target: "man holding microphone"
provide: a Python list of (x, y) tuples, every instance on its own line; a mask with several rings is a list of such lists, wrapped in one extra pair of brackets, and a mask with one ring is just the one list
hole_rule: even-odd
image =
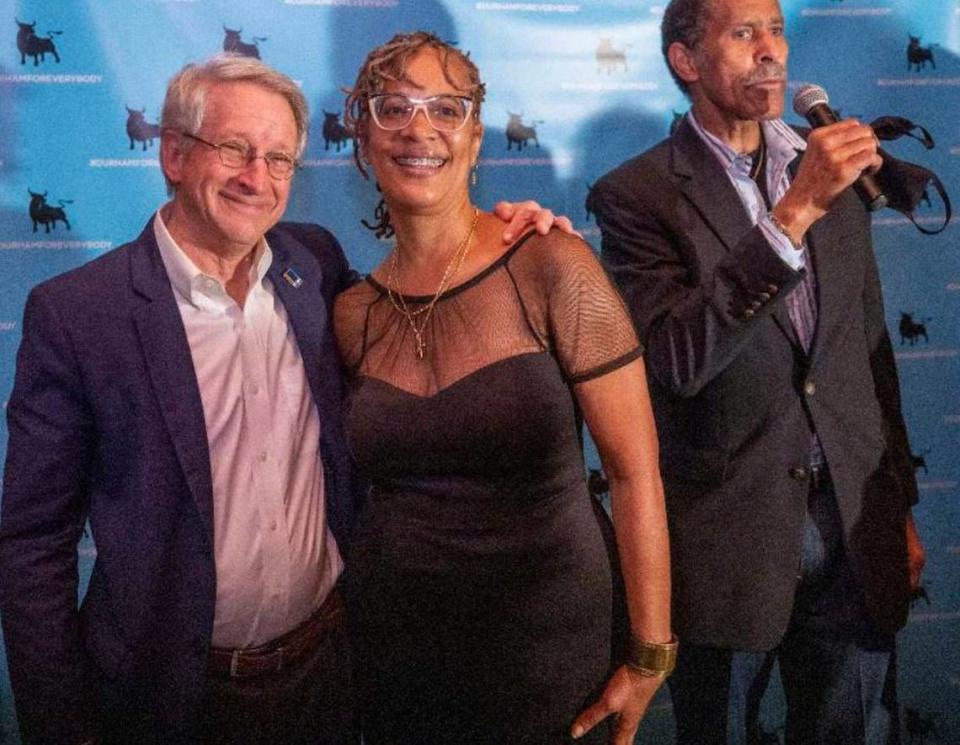
[(673, 0), (664, 11), (662, 49), (673, 76), (693, 106), (672, 137), (602, 177), (589, 196), (602, 231), (604, 257), (626, 297), (645, 350), (657, 420), (672, 542), (674, 626), (681, 640), (680, 661), (670, 682), (680, 743), (751, 743), (758, 737), (759, 706), (775, 661), (779, 663), (787, 701), (787, 743), (898, 743), (894, 634), (906, 621), (911, 588), (917, 585), (925, 556), (910, 512), (917, 496), (871, 238), (869, 213), (850, 187), (865, 173), (893, 171), (898, 164), (879, 155), (873, 130), (850, 119), (808, 132), (795, 130), (782, 122), (788, 49), (778, 0)]

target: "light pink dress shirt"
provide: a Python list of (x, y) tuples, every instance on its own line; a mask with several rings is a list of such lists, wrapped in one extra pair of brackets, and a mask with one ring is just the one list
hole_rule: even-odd
[(296, 339), (284, 308), (266, 274), (273, 254), (264, 239), (256, 249), (250, 276), (250, 290), (242, 308), (229, 296), (220, 280), (202, 273), (175, 242), (157, 212), (153, 228), (186, 331), (203, 406), (210, 455), (213, 489), (215, 558), (217, 585), (213, 646), (239, 648), (263, 644), (292, 629), (312, 614), (331, 590), (342, 570), (342, 561), (325, 515), (323, 472), (319, 447), (321, 425), (308, 383)]

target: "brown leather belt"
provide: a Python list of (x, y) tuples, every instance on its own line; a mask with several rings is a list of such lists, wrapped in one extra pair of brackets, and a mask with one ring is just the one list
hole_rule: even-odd
[(286, 669), (315, 650), (325, 634), (343, 629), (345, 617), (344, 601), (336, 587), (330, 593), (315, 613), (305, 621), (290, 631), (275, 639), (260, 646), (235, 650), (213, 647), (209, 651), (208, 669), (211, 674), (229, 678), (249, 678)]

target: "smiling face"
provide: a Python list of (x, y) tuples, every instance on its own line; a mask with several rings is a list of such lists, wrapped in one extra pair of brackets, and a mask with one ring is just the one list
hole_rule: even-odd
[(670, 61), (679, 76), (689, 84), (695, 112), (700, 122), (709, 128), (709, 122), (748, 122), (777, 118), (783, 115), (788, 47), (785, 37), (783, 16), (777, 0), (711, 0), (702, 41), (691, 50), (676, 42), (669, 51)]
[[(275, 179), (268, 174), (265, 160), (258, 158), (239, 169), (222, 165), (216, 148), (180, 137), (176, 132), (164, 131), (162, 157), (165, 175), (177, 187), (166, 226), (178, 243), (223, 256), (236, 256), (248, 253), (268, 230), (279, 221), (287, 205), (291, 181)], [(283, 96), (250, 82), (228, 82), (212, 86), (207, 92), (203, 123), (197, 136), (215, 144), (232, 141), (245, 143), (260, 155), (270, 152), (296, 154), (297, 130), (292, 108)]]
[[(362, 147), (393, 216), (407, 212), (417, 214), (437, 214), (458, 209), (469, 201), (467, 181), (470, 171), (478, 156), (482, 139), (482, 125), (471, 115), (463, 128), (453, 132), (435, 130), (427, 120), (424, 111), (418, 111), (409, 125), (399, 130), (383, 130), (367, 115), (362, 121)], [(440, 55), (436, 49), (425, 47), (408, 61), (403, 80), (385, 82), (382, 92), (401, 94), (417, 98), (426, 98), (439, 95), (469, 96), (469, 85), (461, 63), (451, 59), (448, 69), (452, 82), (445, 75)]]

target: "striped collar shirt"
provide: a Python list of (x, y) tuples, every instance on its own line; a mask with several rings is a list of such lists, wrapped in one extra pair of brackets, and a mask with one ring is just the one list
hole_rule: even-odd
[[(738, 153), (717, 137), (700, 126), (691, 110), (686, 114), (694, 129), (724, 169), (742, 202), (753, 224), (760, 228), (772, 249), (788, 266), (803, 273), (801, 281), (789, 294), (786, 299), (788, 313), (800, 344), (809, 353), (815, 336), (817, 315), (816, 278), (808, 263), (808, 249), (805, 239), (799, 251), (783, 233), (772, 224), (769, 210), (757, 184), (750, 176), (752, 155)], [(789, 165), (806, 147), (806, 142), (781, 119), (760, 121), (766, 150), (766, 187), (773, 206), (783, 197), (790, 185)], [(811, 465), (821, 465), (826, 461), (819, 437), (813, 433), (808, 457)]]
[[(752, 223), (759, 226), (771, 247), (792, 269), (799, 270), (805, 266), (804, 252), (798, 251), (784, 235), (771, 222), (768, 209), (758, 186), (750, 176), (752, 161), (751, 155), (738, 153), (727, 144), (701, 126), (691, 110), (686, 114), (690, 124), (724, 169), (742, 202)], [(771, 198), (771, 203), (776, 205), (790, 186), (788, 167), (798, 154), (806, 149), (806, 141), (781, 119), (760, 122), (766, 148), (767, 167), (765, 173), (767, 192)]]

